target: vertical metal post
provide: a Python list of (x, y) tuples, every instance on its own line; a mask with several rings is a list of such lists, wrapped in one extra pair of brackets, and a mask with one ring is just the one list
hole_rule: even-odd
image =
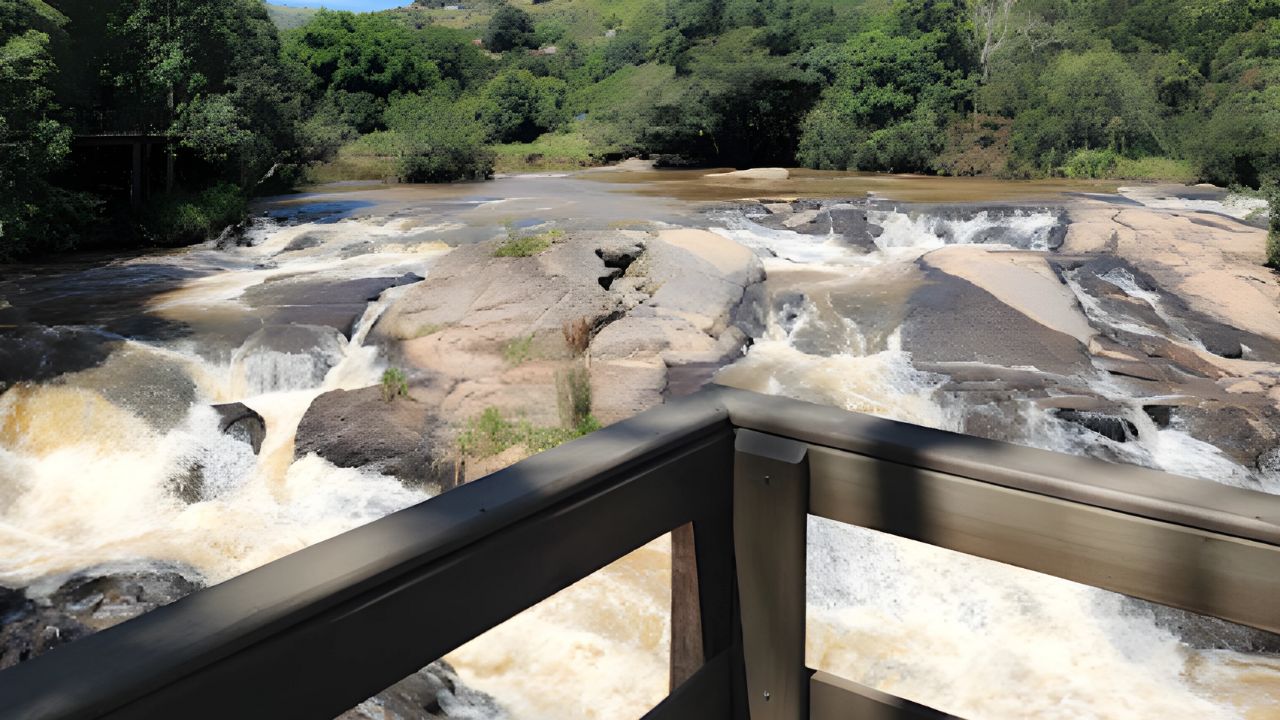
[(751, 720), (801, 720), (809, 717), (809, 679), (805, 664), (805, 618), (806, 534), (809, 493), (807, 446), (799, 442), (747, 430), (738, 430), (736, 441), (734, 489), (734, 533), (747, 699)]

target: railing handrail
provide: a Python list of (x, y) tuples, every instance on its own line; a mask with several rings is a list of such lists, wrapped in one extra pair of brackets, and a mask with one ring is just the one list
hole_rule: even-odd
[[(551, 594), (647, 540), (691, 521), (697, 531), (703, 650), (717, 679), (700, 672), (703, 691), (730, 670), (725, 653), (741, 652), (728, 626), (733, 587), (731, 522), (732, 430), (742, 427), (810, 448), (810, 462), (868, 462), (966, 481), (1121, 516), (1116, 522), (1144, 522), (1232, 538), (1280, 559), (1280, 497), (1146, 470), (971, 438), (740, 390), (714, 388), (650, 411), (423, 503), (306, 549), (153, 612), (0, 673), (0, 713), (20, 717), (142, 717), (167, 701), (165, 693), (216, 687), (230, 676), (244, 677), (262, 662), (261, 672), (291, 674), (297, 669), (280, 665), (291, 641), (306, 647), (327, 647), (326, 632), (351, 643), (345, 629), (379, 622), (378, 611), (423, 590), (423, 583), (495, 555), (494, 548), (521, 533), (551, 546), (556, 536), (540, 528), (579, 528), (609, 540), (600, 547), (571, 552), (565, 569), (535, 568), (510, 600), (475, 611), (498, 621)], [(388, 659), (381, 686), (366, 678), (346, 692), (352, 705), (436, 658), (453, 648), (434, 646), (469, 639), (469, 625), (421, 643), (427, 655), (415, 667), (407, 655)], [(315, 705), (275, 705), (287, 717), (334, 709), (315, 699)], [(587, 527), (594, 507), (608, 509), (620, 526)], [(651, 517), (628, 518), (622, 498), (649, 503)], [(806, 509), (841, 520), (839, 507)], [(313, 692), (311, 688), (283, 688), (280, 697)], [(873, 494), (886, 480), (849, 490)], [(1272, 616), (1265, 611), (1257, 626), (1271, 628)], [(1255, 619), (1257, 608), (1244, 608), (1243, 618)], [(450, 587), (441, 592), (467, 594), (468, 588)], [(191, 717), (202, 716), (203, 706), (194, 706)]]

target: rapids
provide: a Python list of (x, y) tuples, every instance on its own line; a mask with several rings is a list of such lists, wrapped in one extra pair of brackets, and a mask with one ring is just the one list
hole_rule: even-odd
[[(1187, 428), (1157, 424), (1143, 409), (1153, 399), (1095, 368), (1084, 367), (1071, 379), (1116, 408), (1134, 432), (1121, 443), (1064, 420), (1026, 394), (995, 405), (979, 394), (961, 392), (959, 373), (990, 371), (980, 364), (919, 362), (907, 332), (927, 253), (953, 246), (982, 246), (1010, 254), (1048, 255), (1062, 242), (1063, 212), (1055, 203), (980, 208), (919, 206), (877, 201), (865, 206), (876, 236), (854, 245), (832, 225), (812, 235), (770, 225), (754, 205), (696, 204), (742, 197), (743, 188), (699, 187), (688, 172), (650, 180), (619, 175), (507, 178), (479, 187), (362, 189), (274, 202), (250, 229), (243, 247), (212, 247), (62, 267), (20, 269), (0, 284), (0, 310), (40, 331), (11, 340), (20, 373), (0, 396), (0, 585), (46, 584), (68, 572), (120, 563), (174, 564), (215, 583), (429, 497), (430, 493), (376, 473), (336, 467), (314, 455), (294, 459), (294, 433), (309, 404), (322, 392), (376, 385), (388, 361), (367, 335), (400, 290), (392, 284), (362, 285), (368, 278), (430, 278), (432, 261), (456, 245), (551, 220), (580, 230), (649, 222), (705, 226), (759, 253), (770, 275), (752, 348), (716, 376), (723, 383), (956, 431), (989, 427), (1017, 442), (1280, 493), (1280, 477), (1243, 466)], [(1280, 658), (1184, 642), (1150, 607), (1103, 591), (816, 519), (810, 519), (808, 663), (860, 682), (971, 718), (1280, 718)], [(669, 543), (662, 537), (449, 655), (466, 685), (493, 695), (520, 720), (639, 717), (667, 693)], [(1151, 314), (1118, 316), (1069, 271), (1063, 277), (1084, 324), (1203, 348), (1192, 328), (1124, 269), (1101, 278)], [(189, 380), (191, 397), (166, 419), (154, 416), (154, 395), (132, 396), (130, 361)], [(211, 403), (242, 402), (264, 417), (268, 433), (260, 453), (219, 432)], [(849, 187), (894, 188), (878, 179), (801, 175), (785, 189), (849, 197)], [(283, 343), (274, 329), (291, 323), (333, 329), (300, 352)], [(173, 495), (173, 482), (195, 468), (204, 476), (203, 500), (188, 505)], [(960, 200), (990, 188), (959, 182), (948, 186)], [(1021, 366), (1005, 370), (1039, 378), (1059, 375)], [(64, 375), (48, 370), (71, 357)], [(1035, 187), (1040, 199), (1062, 190)]]

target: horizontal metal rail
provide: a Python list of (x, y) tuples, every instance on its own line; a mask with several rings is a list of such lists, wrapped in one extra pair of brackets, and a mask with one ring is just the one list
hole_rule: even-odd
[(0, 673), (0, 716), (27, 718), (154, 717), (333, 717), (499, 623), (656, 537), (674, 529), (672, 695), (650, 713), (649, 718), (936, 718), (944, 714), (804, 667), (805, 514), (818, 515), (1272, 631), (1280, 629), (1280, 497), (1141, 469), (1002, 444), (719, 387), (651, 411), (206, 590), (134, 620)]

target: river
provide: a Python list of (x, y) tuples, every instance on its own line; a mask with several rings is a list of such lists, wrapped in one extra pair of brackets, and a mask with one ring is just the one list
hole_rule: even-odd
[[(336, 186), (264, 202), (242, 245), (6, 267), (0, 286), (0, 585), (46, 593), (70, 573), (102, 574), (163, 565), (212, 584), (429, 497), (434, 492), (370, 470), (337, 467), (314, 455), (295, 458), (293, 433), (313, 400), (326, 391), (376, 385), (389, 361), (368, 333), (405, 285), (430, 277), (433, 263), (457, 246), (548, 223), (568, 231), (681, 226), (705, 228), (750, 248), (762, 257), (769, 279), (752, 300), (751, 349), (716, 375), (717, 382), (927, 425), (1280, 493), (1273, 412), (1280, 376), (1280, 339), (1243, 291), (1231, 292), (1242, 335), (1190, 290), (1200, 278), (1145, 264), (1104, 221), (1143, 211), (1154, 223), (1193, 222), (1170, 233), (1195, 243), (1191, 227), (1243, 244), (1257, 236), (1221, 194), (1126, 192), (1095, 184), (1019, 183), (803, 172), (777, 183), (708, 180), (699, 172), (617, 172), (502, 178), (486, 184), (439, 187)], [(1178, 617), (1113, 594), (823, 521), (810, 520), (809, 665), (973, 718), (1280, 717), (1280, 660), (1271, 639)], [(666, 693), (668, 549), (662, 538), (450, 655), (467, 685), (494, 696), (514, 718), (638, 717)], [(261, 452), (222, 432), (212, 404), (241, 402), (264, 417)], [(195, 473), (200, 483), (195, 501), (175, 489)], [(310, 327), (303, 353), (288, 327)]]

